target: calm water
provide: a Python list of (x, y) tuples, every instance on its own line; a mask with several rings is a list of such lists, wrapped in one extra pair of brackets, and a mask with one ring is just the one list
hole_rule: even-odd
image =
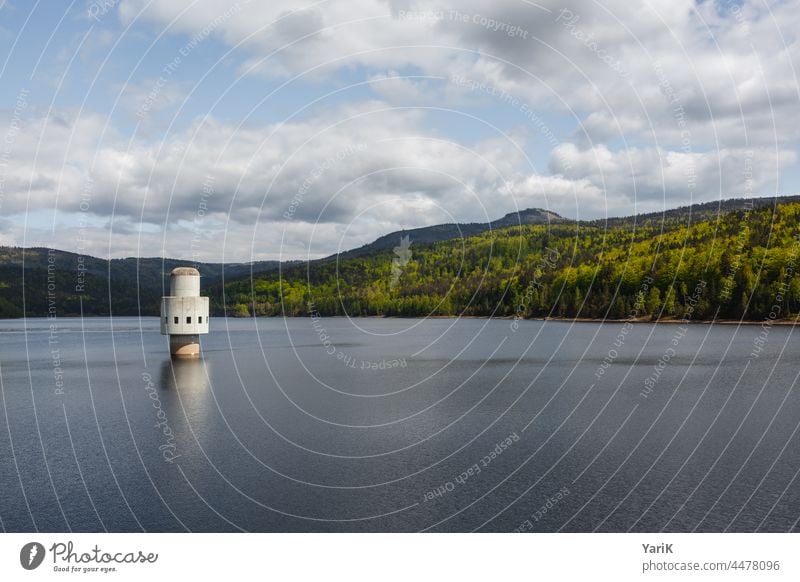
[(0, 321), (0, 522), (4, 531), (420, 531), (630, 531), (797, 531), (800, 514), (800, 393), (795, 384), (800, 366), (800, 334), (784, 327), (770, 329), (760, 355), (752, 355), (761, 327), (711, 326), (637, 325), (625, 335), (622, 323), (521, 322), (515, 331), (508, 320), (302, 319), (212, 320), (212, 333), (203, 340), (204, 360), (172, 364), (156, 318), (58, 319), (52, 332), (49, 320)]

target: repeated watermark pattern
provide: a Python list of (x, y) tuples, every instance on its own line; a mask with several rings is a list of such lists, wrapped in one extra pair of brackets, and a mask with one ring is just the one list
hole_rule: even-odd
[(334, 155), (326, 157), (323, 161), (316, 164), (305, 176), (300, 184), (299, 188), (293, 196), (287, 208), (282, 215), (285, 220), (292, 220), (298, 209), (304, 202), (310, 188), (322, 178), (323, 176), (337, 165), (353, 155), (364, 152), (368, 147), (365, 143), (360, 142), (353, 144), (348, 144), (344, 147), (338, 150)]
[(394, 256), (392, 260), (391, 273), (390, 288), (395, 288), (398, 284), (405, 268), (412, 261), (413, 253), (410, 247), (412, 243), (409, 235), (401, 237), (400, 244), (393, 248)]
[(171, 80), (194, 50), (205, 41), (217, 30), (242, 10), (245, 5), (250, 4), (250, 0), (242, 0), (235, 3), (193, 35), (188, 42), (181, 46), (171, 60), (163, 66), (160, 73), (135, 113), (136, 117), (142, 122), (154, 108), (163, 91)]
[(749, 356), (750, 359), (758, 359), (767, 344), (770, 332), (777, 319), (784, 315), (785, 302), (790, 295), (792, 282), (795, 278), (797, 266), (797, 258), (800, 251), (800, 234), (797, 234), (794, 238), (785, 262), (783, 276), (779, 282), (777, 290), (775, 293), (769, 312), (764, 318), (760, 326), (761, 331), (753, 340), (753, 346)]
[(369, 360), (357, 357), (338, 347), (334, 342), (324, 324), (324, 319), (320, 314), (313, 302), (308, 302), (307, 306), (312, 327), (325, 353), (329, 356), (334, 357), (343, 367), (360, 370), (384, 371), (408, 367), (407, 357), (401, 357), (377, 360)]
[[(677, 91), (668, 77), (660, 60), (656, 60), (651, 64), (658, 80), (658, 86), (671, 108), (670, 112), (679, 132), (680, 138), (679, 150), (685, 154), (693, 153), (692, 138), (692, 133), (687, 116), (687, 112)], [(684, 171), (688, 196), (692, 201), (697, 185), (697, 165), (694, 156), (688, 156), (686, 160), (686, 167)]]
[(468, 467), (457, 476), (428, 491), (423, 494), (423, 502), (429, 502), (442, 497), (456, 490), (459, 486), (464, 485), (471, 479), (475, 477), (490, 466), (495, 460), (512, 446), (520, 440), (519, 436), (515, 431), (504, 439), (495, 444), (495, 446), (477, 462)]
[(456, 9), (443, 9), (439, 10), (399, 10), (396, 17), (400, 20), (414, 21), (427, 25), (433, 25), (440, 22), (446, 21), (464, 24), (472, 24), (486, 29), (490, 31), (502, 34), (510, 38), (528, 39), (530, 32), (521, 26), (502, 20), (494, 18), (478, 13), (469, 13), (460, 11)]
[(545, 272), (556, 268), (561, 255), (558, 250), (546, 246), (543, 253), (530, 274), (530, 280), (526, 286), (522, 299), (516, 306), (514, 315), (510, 326), (512, 332), (516, 332), (519, 327), (519, 320), (523, 319), (528, 308), (531, 304), (535, 293), (537, 289), (541, 289), (543, 285), (541, 279)]
[(732, 258), (725, 274), (720, 292), (720, 300), (725, 301), (730, 300), (735, 283), (735, 278), (741, 267), (743, 255), (750, 239), (751, 231), (749, 223), (754, 204), (751, 200), (744, 204), (744, 211), (742, 214), (741, 226), (736, 238)]
[(76, 236), (76, 249), (77, 253), (75, 270), (76, 272), (76, 281), (74, 289), (76, 294), (84, 294), (86, 291), (86, 274), (88, 270), (86, 262), (89, 241), (87, 237), (89, 221), (89, 214), (91, 210), (91, 204), (94, 193), (95, 183), (91, 175), (87, 175), (79, 202), (79, 211), (78, 224)]
[(64, 396), (65, 385), (64, 378), (64, 371), (62, 367), (62, 356), (60, 344), (60, 334), (58, 320), (57, 281), (57, 258), (56, 251), (50, 247), (47, 252), (47, 281), (46, 285), (48, 332), (47, 344), (50, 350), (50, 361), (54, 384), (54, 395)]
[(151, 375), (147, 372), (142, 372), (141, 378), (144, 385), (145, 391), (152, 402), (152, 405), (156, 412), (155, 415), (157, 420), (154, 426), (160, 433), (163, 438), (163, 441), (158, 448), (165, 463), (173, 464), (176, 459), (183, 456), (177, 452), (177, 440), (164, 409), (156, 387)]
[(200, 262), (201, 254), (207, 250), (208, 241), (211, 237), (210, 231), (205, 227), (207, 214), (209, 210), (208, 202), (215, 192), (214, 186), (216, 178), (212, 175), (207, 175), (204, 180), (201, 189), (200, 200), (197, 207), (193, 221), (192, 230), (193, 234), (190, 243), (192, 262), (196, 265)]
[(106, 15), (114, 9), (119, 4), (121, 0), (94, 0), (89, 5), (87, 9), (88, 17), (98, 23), (101, 21), (102, 17)]
[(24, 112), (28, 107), (28, 103), (30, 92), (28, 89), (22, 89), (17, 96), (8, 128), (5, 134), (0, 152), (0, 210), (3, 210), (3, 205), (6, 194), (7, 171), (12, 159), (12, 149), (15, 141), (21, 130), (22, 120), (22, 116)]
[(593, 32), (588, 33), (578, 26), (581, 16), (568, 9), (561, 9), (555, 21), (559, 23), (568, 31), (570, 35), (581, 43), (590, 51), (596, 55), (597, 59), (604, 63), (621, 77), (626, 78), (629, 74), (622, 61), (614, 56), (596, 40)]
[(522, 533), (535, 530), (535, 523), (543, 519), (547, 514), (552, 512), (555, 507), (565, 498), (570, 494), (569, 488), (565, 486), (560, 489), (552, 495), (548, 496), (544, 503), (537, 509), (526, 519), (518, 526), (514, 529), (514, 533)]
[(467, 77), (463, 75), (454, 74), (449, 77), (449, 81), (453, 84), (471, 91), (485, 94), (518, 111), (529, 124), (533, 126), (551, 148), (555, 158), (559, 161), (559, 166), (565, 171), (572, 170), (572, 163), (563, 150), (557, 147), (563, 143), (534, 106), (503, 89), (487, 81)]
[(651, 275), (644, 277), (640, 286), (634, 303), (628, 315), (627, 319), (624, 323), (613, 341), (613, 347), (609, 348), (601, 363), (594, 372), (595, 377), (599, 379), (604, 376), (606, 372), (619, 356), (619, 351), (625, 345), (628, 335), (633, 328), (633, 322), (639, 317), (645, 306), (647, 292), (652, 286), (654, 279)]
[(700, 280), (693, 289), (691, 296), (685, 298), (685, 303), (684, 314), (676, 328), (670, 340), (670, 344), (653, 367), (653, 371), (644, 381), (644, 386), (640, 393), (641, 398), (646, 399), (652, 394), (661, 376), (671, 361), (677, 354), (677, 349), (683, 339), (688, 331), (687, 325), (691, 322), (694, 312), (707, 285), (706, 281)]

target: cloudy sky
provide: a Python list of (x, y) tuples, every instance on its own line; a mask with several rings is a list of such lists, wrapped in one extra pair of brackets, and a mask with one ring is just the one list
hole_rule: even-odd
[(798, 193), (800, 182), (797, 153), (800, 110), (800, 12), (796, 2), (657, 0), (476, 1), (350, 0), (319, 1), (105, 0), (62, 2), (0, 1), (0, 244), (43, 245), (100, 256), (165, 256), (213, 261), (316, 257), (363, 244), (391, 230), (452, 221), (486, 221), (529, 206), (545, 208), (571, 218), (602, 218), (670, 208), (698, 201)]

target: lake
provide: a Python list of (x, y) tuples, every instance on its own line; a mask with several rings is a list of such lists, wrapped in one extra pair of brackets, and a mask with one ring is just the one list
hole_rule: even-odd
[(332, 318), (212, 319), (201, 360), (172, 362), (157, 318), (0, 320), (0, 524), (4, 531), (546, 531), (797, 531), (800, 514), (800, 394), (797, 389), (800, 339), (791, 327), (553, 322), (474, 319), (358, 319)]

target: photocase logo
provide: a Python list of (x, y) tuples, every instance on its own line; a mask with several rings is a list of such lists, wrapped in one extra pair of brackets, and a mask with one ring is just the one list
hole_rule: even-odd
[(45, 557), (45, 549), (42, 544), (35, 542), (31, 542), (24, 545), (20, 552), (20, 562), (23, 568), (27, 570), (33, 570), (40, 566)]
[(398, 284), (399, 279), (403, 272), (403, 268), (411, 261), (412, 256), (410, 236), (408, 235), (401, 237), (400, 246), (395, 246), (393, 250), (396, 256), (392, 261), (392, 277), (390, 287), (393, 288)]

